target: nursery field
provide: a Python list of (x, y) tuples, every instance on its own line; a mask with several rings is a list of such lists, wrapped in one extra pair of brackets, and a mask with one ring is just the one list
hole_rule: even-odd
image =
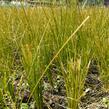
[[(101, 109), (100, 107), (102, 104), (103, 109), (109, 109), (109, 92), (108, 94), (109, 86), (109, 9), (104, 7), (87, 7), (83, 9), (80, 7), (68, 7), (66, 6), (54, 7), (46, 7), (12, 8), (0, 8), (0, 109)], [(88, 108), (88, 106), (97, 103), (101, 103), (99, 108)], [(91, 76), (90, 80), (87, 75)], [(87, 98), (87, 94), (89, 94), (89, 98)], [(90, 86), (90, 81), (92, 82)], [(94, 74), (94, 80), (93, 76)]]

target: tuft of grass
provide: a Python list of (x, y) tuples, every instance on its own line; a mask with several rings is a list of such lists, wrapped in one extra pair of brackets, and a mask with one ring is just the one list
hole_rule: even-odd
[[(87, 66), (92, 57), (96, 58), (100, 63), (101, 72), (101, 76), (102, 80), (108, 83), (109, 75), (108, 73), (109, 69), (108, 67), (109, 63), (109, 55), (108, 50), (109, 46), (108, 41), (109, 43), (109, 34), (108, 30), (109, 18), (108, 9), (99, 7), (92, 7), (94, 8), (87, 7), (83, 9), (72, 6), (71, 7), (61, 6), (59, 7), (34, 7), (22, 8), (24, 7), (18, 9), (13, 7), (14, 8), (0, 8), (0, 82), (0, 100), (2, 103), (0, 108), (8, 107), (7, 102), (4, 98), (4, 93), (8, 94), (9, 97), (14, 107), (14, 109), (17, 108), (17, 99), (14, 95), (14, 81), (17, 75), (24, 76), (28, 82), (30, 89), (31, 94), (28, 100), (28, 103), (32, 96), (36, 104), (37, 109), (43, 109), (43, 98), (42, 94), (43, 88), (43, 76), (47, 76), (52, 84), (52, 72), (50, 72), (50, 68), (54, 65), (62, 71), (57, 73), (61, 74), (64, 78), (67, 98), (68, 104), (68, 108), (77, 109), (80, 98), (83, 93), (84, 80), (87, 73)], [(87, 16), (91, 16), (89, 20)], [(22, 82), (22, 77), (19, 81)]]

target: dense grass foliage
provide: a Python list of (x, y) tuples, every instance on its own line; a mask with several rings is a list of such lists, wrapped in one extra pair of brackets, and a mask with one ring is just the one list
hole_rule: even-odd
[[(109, 16), (108, 9), (96, 7), (91, 8), (79, 9), (81, 8), (58, 7), (54, 8), (50, 7), (50, 8), (45, 7), (41, 8), (36, 8), (31, 8), (26, 9), (22, 8), (1, 8), (0, 11), (0, 107), (6, 106), (6, 101), (3, 96), (4, 93), (7, 93), (13, 103), (13, 109), (17, 109), (17, 103), (16, 99), (14, 95), (14, 87), (13, 82), (16, 76), (21, 76), (20, 82), (22, 83), (23, 79), (21, 78), (26, 78), (30, 87), (31, 92), (30, 97), (33, 96), (36, 102), (37, 109), (42, 109), (43, 107), (42, 101), (43, 101), (42, 91), (43, 81), (43, 75), (47, 75), (51, 84), (53, 85), (52, 80), (52, 73), (50, 69), (54, 64), (58, 70), (59, 68), (59, 75), (61, 75), (65, 78), (66, 93), (68, 100), (68, 107), (72, 109), (77, 109), (79, 100), (83, 93), (82, 89), (83, 89), (85, 75), (86, 75), (89, 62), (92, 58), (96, 58), (99, 62), (100, 69), (101, 73), (101, 77), (104, 81), (104, 82), (108, 83), (109, 75), (108, 70), (109, 72), (109, 49), (108, 51), (109, 45)], [(82, 26), (72, 37), (67, 43), (65, 42), (68, 40), (68, 39), (80, 25), (87, 16), (89, 16), (89, 19)], [(66, 45), (62, 48), (65, 43)]]

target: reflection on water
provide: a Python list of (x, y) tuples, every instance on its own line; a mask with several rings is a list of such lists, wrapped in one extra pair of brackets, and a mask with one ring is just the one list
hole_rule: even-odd
[(0, 6), (3, 7), (20, 7), (24, 6), (25, 7), (29, 7), (31, 5), (27, 2), (14, 1), (8, 2), (10, 1), (0, 1)]

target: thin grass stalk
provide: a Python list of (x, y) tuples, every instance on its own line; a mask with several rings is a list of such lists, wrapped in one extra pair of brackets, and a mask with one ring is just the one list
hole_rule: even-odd
[(70, 40), (72, 37), (75, 38), (73, 37), (76, 33), (85, 23), (89, 18), (89, 15), (80, 25), (79, 27), (78, 25), (78, 27), (73, 33), (62, 46), (53, 58), (50, 62), (46, 68), (37, 82), (31, 93), (30, 97), (28, 98), (30, 99), (38, 85), (43, 77), (50, 66), (55, 59), (66, 45)]

